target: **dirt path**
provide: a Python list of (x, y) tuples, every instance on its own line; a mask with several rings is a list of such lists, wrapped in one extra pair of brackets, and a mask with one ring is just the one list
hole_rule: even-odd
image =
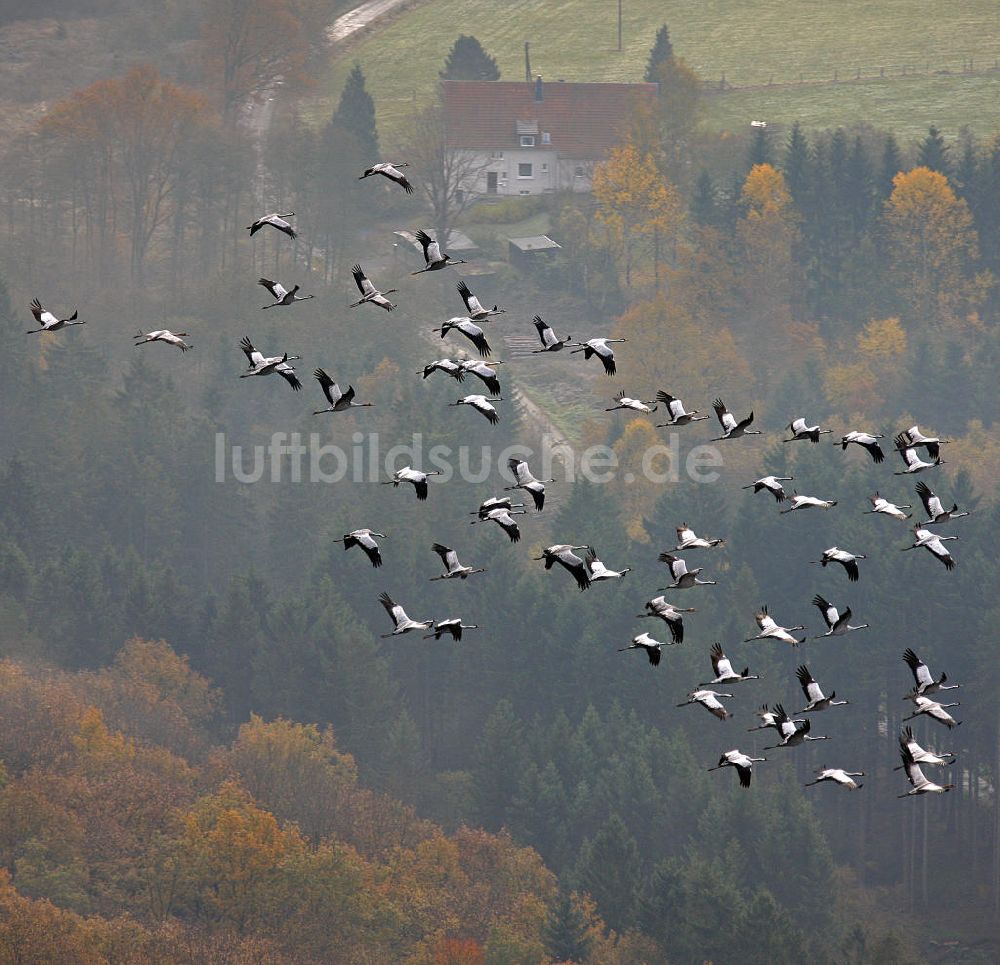
[(327, 30), (328, 40), (332, 43), (342, 42), (366, 27), (376, 20), (406, 4), (410, 0), (369, 0), (339, 17)]

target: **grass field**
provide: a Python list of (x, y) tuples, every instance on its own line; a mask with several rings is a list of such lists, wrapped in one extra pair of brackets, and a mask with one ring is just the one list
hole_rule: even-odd
[(925, 136), (929, 124), (935, 124), (949, 136), (956, 136), (964, 125), (981, 136), (991, 136), (1000, 129), (1000, 72), (944, 76), (923, 75), (823, 84), (738, 90), (710, 96), (706, 101), (705, 124), (713, 129), (732, 130), (745, 126), (747, 119), (760, 117), (788, 128), (796, 119), (806, 128), (848, 127), (862, 121), (880, 129), (893, 130), (902, 145)]
[[(964, 123), (985, 136), (1000, 126), (1000, 78), (990, 73), (961, 75), (963, 59), (973, 57), (977, 68), (991, 67), (1000, 57), (1000, 28), (995, 0), (969, 0), (945, 5), (927, 0), (709, 0), (696, 4), (674, 0), (623, 0), (623, 51), (617, 49), (616, 4), (610, 0), (424, 0), (368, 36), (335, 61), (310, 112), (318, 119), (328, 117), (350, 66), (361, 63), (377, 106), (381, 131), (388, 146), (404, 131), (409, 117), (430, 96), (447, 52), (459, 33), (473, 33), (497, 60), (504, 79), (524, 79), (523, 44), (530, 40), (532, 72), (555, 81), (640, 81), (656, 29), (666, 21), (676, 50), (709, 83), (724, 78), (736, 87), (832, 78), (836, 69), (843, 79), (859, 69), (872, 81), (732, 91), (709, 98), (707, 120), (714, 127), (742, 127), (750, 115), (785, 121), (798, 117), (810, 126), (826, 127), (866, 120), (913, 137), (933, 122), (952, 134)], [(899, 77), (900, 67), (953, 71), (950, 76), (927, 74)], [(878, 81), (881, 66), (891, 76)]]

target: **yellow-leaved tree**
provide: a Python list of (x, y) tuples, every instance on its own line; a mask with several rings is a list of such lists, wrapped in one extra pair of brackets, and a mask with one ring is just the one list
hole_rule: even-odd
[(649, 542), (650, 538), (644, 527), (644, 520), (652, 517), (653, 508), (662, 491), (662, 483), (654, 482), (654, 474), (661, 478), (671, 472), (669, 457), (655, 448), (664, 444), (654, 425), (648, 418), (634, 418), (629, 421), (621, 435), (613, 445), (621, 471), (616, 475), (615, 484), (618, 489), (617, 498), (622, 520), (631, 539), (641, 542)]
[(793, 256), (793, 248), (799, 237), (798, 224), (800, 219), (782, 173), (769, 164), (758, 164), (751, 169), (742, 187), (741, 198), (745, 211), (736, 228), (739, 256), (738, 285), (747, 308), (748, 321), (780, 331), (791, 319), (791, 303), (797, 272)]
[(893, 180), (894, 189), (885, 203), (884, 220), (893, 284), (912, 318), (927, 322), (955, 319), (975, 309), (993, 283), (988, 273), (977, 273), (978, 241), (972, 216), (964, 199), (957, 198), (945, 175), (922, 166), (910, 171), (898, 173)]
[(831, 408), (845, 416), (874, 416), (884, 406), (886, 398), (897, 390), (905, 369), (902, 365), (892, 364), (906, 354), (908, 346), (907, 334), (898, 317), (870, 321), (856, 339), (856, 356), (854, 360), (830, 367), (825, 371), (824, 388)]
[(597, 220), (606, 230), (606, 245), (609, 255), (615, 259), (626, 286), (632, 285), (632, 272), (646, 260), (652, 264), (654, 288), (659, 289), (662, 264), (672, 264), (677, 243), (686, 218), (685, 207), (677, 189), (662, 176), (652, 155), (642, 153), (633, 142), (627, 142), (613, 150), (609, 158), (595, 169), (592, 186), (594, 196), (598, 203)]

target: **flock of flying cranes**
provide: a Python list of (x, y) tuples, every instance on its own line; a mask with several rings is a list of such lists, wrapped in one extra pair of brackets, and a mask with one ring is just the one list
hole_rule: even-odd
[[(749, 731), (774, 729), (778, 741), (766, 751), (830, 739), (828, 735), (812, 735), (809, 714), (850, 703), (832, 691), (827, 697), (805, 663), (795, 671), (807, 704), (791, 717), (780, 703), (762, 706), (757, 713), (760, 723)], [(504, 401), (495, 368), (503, 362), (442, 358), (427, 364), (419, 374), (425, 379), (439, 371), (462, 383), (468, 374), (480, 378), (491, 395), (470, 394), (448, 405), (469, 405), (495, 426), (500, 418), (494, 403)], [(598, 582), (623, 579), (632, 568), (610, 569), (587, 544), (553, 544), (536, 557), (549, 571), (556, 563), (570, 573), (581, 592)], [(951, 571), (957, 563), (943, 543), (959, 538), (926, 528), (969, 516), (955, 504), (950, 508), (921, 480), (914, 487), (928, 518), (913, 526), (913, 543), (902, 550), (925, 548)], [(914, 688), (904, 696), (915, 708), (904, 721), (926, 715), (951, 729), (959, 724), (947, 711), (958, 703), (939, 703), (929, 695), (956, 688), (943, 672), (937, 680), (910, 647), (902, 655), (914, 678)], [(721, 701), (735, 696), (708, 688), (761, 679), (747, 667), (737, 672), (717, 641), (710, 650), (713, 679), (692, 690), (678, 708), (697, 703), (723, 722), (733, 716)], [(713, 549), (726, 543), (724, 537), (700, 538), (686, 522), (677, 527), (677, 546), (657, 558), (668, 567), (671, 581), (661, 592), (717, 585), (717, 581), (699, 578), (704, 567), (690, 568), (678, 552)], [(676, 607), (661, 595), (649, 600), (639, 618), (662, 619), (671, 637), (668, 643), (643, 632), (618, 651), (642, 650), (653, 668), (660, 664), (663, 648), (684, 642), (683, 614), (695, 612), (695, 607)], [(920, 766), (949, 766), (956, 755), (922, 748), (907, 725), (899, 736), (900, 755), (911, 789), (900, 797), (946, 792), (955, 786), (928, 781)], [(452, 331), (464, 335), (485, 360), (493, 354), (481, 324), (505, 312), (501, 307), (486, 308), (463, 280), (456, 285), (468, 314), (448, 319), (432, 331), (444, 338)], [(533, 354), (556, 352), (564, 349), (600, 359), (607, 377), (617, 374), (613, 345), (628, 339), (599, 337), (580, 342), (558, 335), (538, 314), (532, 319), (541, 345)], [(914, 425), (894, 437), (893, 444), (905, 467), (893, 475), (911, 475), (943, 464), (939, 447), (949, 441), (925, 435)], [(454, 618), (414, 621), (385, 591), (378, 598), (394, 624), (386, 638), (427, 629), (424, 640), (449, 635), (455, 641), (479, 626)], [(656, 427), (680, 427), (711, 418), (661, 389), (650, 402), (618, 393), (609, 412), (624, 409), (652, 415), (662, 405), (669, 420)], [(265, 356), (245, 336), (239, 344), (249, 364), (240, 379), (278, 374), (297, 392), (303, 387), (291, 363), (298, 355)], [(782, 484), (795, 478), (766, 475), (741, 488), (771, 494), (785, 513), (813, 508), (829, 510), (839, 501), (786, 491)], [(529, 514), (525, 504), (506, 495), (487, 498), (473, 514), (472, 524), (491, 521), (503, 529), (512, 544), (521, 541), (516, 516)], [(763, 604), (755, 617), (759, 632), (743, 641), (774, 640), (796, 647), (806, 641), (804, 625), (780, 626)], [(529, 495), (536, 513), (544, 508), (547, 479), (535, 478), (524, 459), (510, 458), (508, 465), (514, 483), (504, 489)], [(828, 629), (815, 640), (869, 628), (868, 623), (851, 625), (852, 608), (839, 609), (817, 593), (812, 600)], [(356, 401), (352, 385), (344, 392), (323, 368), (313, 372), (329, 405), (313, 414), (345, 411), (374, 404)], [(738, 420), (719, 397), (712, 403), (722, 433), (711, 441), (720, 442), (755, 435), (753, 411)], [(358, 546), (376, 569), (383, 564), (379, 541), (388, 535), (368, 528), (358, 528), (338, 539), (347, 551)], [(350, 308), (371, 304), (391, 313), (397, 306), (387, 298), (398, 289), (379, 290), (357, 264), (352, 274), (361, 296)], [(430, 580), (464, 580), (486, 569), (462, 564), (455, 549), (436, 542), (432, 545), (445, 570)], [(421, 229), (414, 234), (422, 249), (425, 263), (414, 275), (465, 263), (442, 252), (440, 243)], [(741, 787), (750, 788), (754, 764), (767, 761), (735, 749), (724, 752), (712, 770), (735, 767)], [(863, 555), (832, 546), (810, 563), (842, 565), (849, 581), (858, 582)], [(844, 450), (851, 444), (865, 448), (875, 465), (883, 463), (882, 434), (851, 430), (834, 443)], [(76, 312), (61, 320), (34, 299), (30, 308), (40, 327), (27, 333), (56, 332), (83, 323)], [(428, 499), (428, 478), (441, 473), (406, 467), (397, 470), (383, 485), (412, 484), (418, 501)], [(262, 308), (288, 307), (313, 297), (263, 277), (258, 282), (275, 300)], [(855, 791), (864, 772), (823, 767), (806, 787), (829, 781)], [(876, 490), (865, 513), (909, 521), (911, 505), (891, 503)], [(834, 433), (799, 417), (788, 424), (789, 442), (819, 442), (822, 435)], [(364, 171), (361, 180), (379, 174), (413, 194), (413, 187), (400, 170), (408, 164), (382, 162)], [(188, 352), (187, 333), (157, 330), (135, 335), (137, 346), (159, 341)], [(251, 236), (269, 226), (293, 239), (297, 236), (287, 214), (271, 213), (247, 226)]]

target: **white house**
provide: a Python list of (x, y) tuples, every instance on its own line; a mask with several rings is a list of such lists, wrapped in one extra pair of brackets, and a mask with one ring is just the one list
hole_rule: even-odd
[(534, 83), (495, 81), (441, 81), (448, 148), (468, 160), (462, 166), (462, 190), (481, 195), (532, 195), (562, 190), (589, 191), (594, 164), (604, 159), (622, 139), (622, 123), (641, 101), (656, 98), (657, 84), (543, 82), (540, 76)]

